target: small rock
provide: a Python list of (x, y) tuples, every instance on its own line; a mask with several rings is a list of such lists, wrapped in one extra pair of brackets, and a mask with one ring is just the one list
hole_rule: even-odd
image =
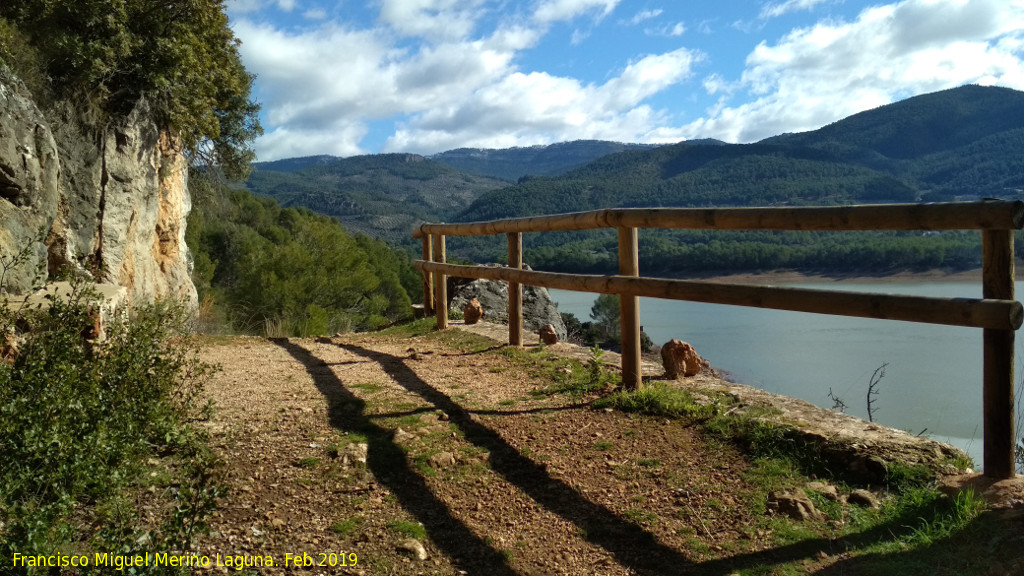
[(447, 468), (456, 465), (456, 457), (450, 452), (440, 452), (429, 457), (428, 461), (431, 466), (438, 469)]
[(676, 339), (672, 339), (662, 346), (661, 355), (666, 377), (672, 379), (682, 376), (687, 377), (699, 374), (703, 366), (704, 362), (691, 345)]
[(368, 443), (351, 443), (346, 446), (345, 449), (346, 456), (349, 456), (354, 461), (362, 464), (366, 464), (368, 451)]
[(546, 345), (553, 345), (558, 343), (559, 339), (556, 330), (552, 324), (546, 324), (538, 333), (540, 340)]
[(400, 427), (395, 430), (394, 436), (394, 441), (398, 444), (404, 444), (417, 437), (415, 435), (410, 433)]
[(816, 481), (808, 483), (805, 487), (809, 490), (820, 493), (830, 500), (839, 502), (839, 495), (836, 487), (823, 482)]
[(422, 543), (415, 539), (407, 539), (398, 543), (397, 546), (398, 551), (409, 555), (420, 561), (424, 561), (428, 559), (428, 555), (425, 548)]
[(817, 510), (812, 501), (805, 495), (788, 492), (772, 492), (769, 496), (767, 504), (768, 510), (802, 521), (813, 520), (820, 520), (825, 517), (821, 512)]
[(848, 501), (851, 504), (867, 507), (873, 509), (880, 508), (881, 504), (877, 496), (870, 491), (863, 489), (853, 490), (849, 496)]
[(463, 309), (464, 317), (464, 324), (477, 324), (483, 316), (484, 312), (482, 307), (478, 299), (474, 297), (467, 303)]

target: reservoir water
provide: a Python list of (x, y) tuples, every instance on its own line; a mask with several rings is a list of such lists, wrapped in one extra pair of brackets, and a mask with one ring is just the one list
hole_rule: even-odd
[[(833, 408), (829, 392), (846, 403), (846, 413), (867, 419), (866, 394), (869, 381), (877, 367), (888, 363), (872, 411), (876, 423), (951, 443), (967, 451), (980, 469), (982, 457), (982, 329), (975, 329), (708, 304), (640, 298), (641, 325), (657, 345), (675, 337), (689, 343), (716, 368), (726, 371), (732, 380), (782, 395), (803, 399), (825, 408)], [(973, 282), (879, 283), (814, 283), (786, 285), (813, 288), (928, 296), (981, 298), (981, 281)], [(570, 312), (582, 321), (590, 321), (590, 309), (597, 295), (578, 292), (550, 290), (561, 312)], [(1022, 342), (1018, 337), (1018, 357)]]

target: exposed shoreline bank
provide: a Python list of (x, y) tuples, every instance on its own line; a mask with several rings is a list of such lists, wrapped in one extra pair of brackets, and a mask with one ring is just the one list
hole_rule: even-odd
[[(898, 271), (872, 275), (861, 272), (850, 273), (836, 272), (805, 272), (783, 269), (779, 270), (723, 273), (690, 274), (680, 279), (750, 284), (783, 284), (817, 282), (876, 283), (881, 282), (904, 283), (927, 282), (981, 282), (982, 270), (977, 269), (955, 272), (939, 269), (923, 271)], [(1024, 270), (1017, 268), (1016, 279), (1024, 279)]]

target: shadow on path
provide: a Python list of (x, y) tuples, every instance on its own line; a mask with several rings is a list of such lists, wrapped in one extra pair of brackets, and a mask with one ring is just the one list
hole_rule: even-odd
[(668, 574), (689, 573), (692, 562), (679, 551), (661, 544), (653, 535), (640, 527), (617, 516), (614, 512), (583, 497), (563, 481), (552, 477), (533, 461), (524, 456), (493, 430), (473, 420), (470, 413), (445, 394), (429, 385), (404, 363), (404, 359), (353, 345), (339, 344), (341, 348), (378, 363), (396, 382), (448, 414), (451, 422), (459, 427), (468, 441), (489, 451), (491, 468), (547, 509), (579, 527), (587, 540), (609, 551), (620, 564), (641, 573), (650, 574)]
[(376, 425), (365, 413), (365, 402), (346, 389), (343, 382), (332, 372), (323, 370), (325, 363), (303, 347), (283, 339), (272, 340), (306, 367), (317, 388), (328, 402), (328, 421), (336, 430), (364, 434), (368, 440), (367, 466), (379, 482), (395, 496), (402, 507), (423, 524), (434, 543), (461, 569), (473, 574), (491, 574), (499, 576), (512, 576), (517, 574), (509, 565), (502, 554), (475, 534), (451, 513), (446, 504), (435, 495), (418, 472), (411, 468), (403, 450), (392, 441), (392, 430)]

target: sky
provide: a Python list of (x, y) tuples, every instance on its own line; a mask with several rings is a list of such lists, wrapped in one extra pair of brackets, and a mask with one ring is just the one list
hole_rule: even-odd
[(812, 130), (856, 113), (906, 98), (966, 84), (994, 85), (1024, 90), (1024, 0), (907, 0), (889, 3), (848, 0), (242, 0), (226, 0), (227, 11), (247, 69), (256, 76), (254, 89), (265, 133), (254, 144), (260, 161), (323, 154), (339, 156), (393, 152), (432, 154), (461, 147), (504, 148), (586, 139), (669, 144), (703, 137), (744, 144), (782, 133)]

